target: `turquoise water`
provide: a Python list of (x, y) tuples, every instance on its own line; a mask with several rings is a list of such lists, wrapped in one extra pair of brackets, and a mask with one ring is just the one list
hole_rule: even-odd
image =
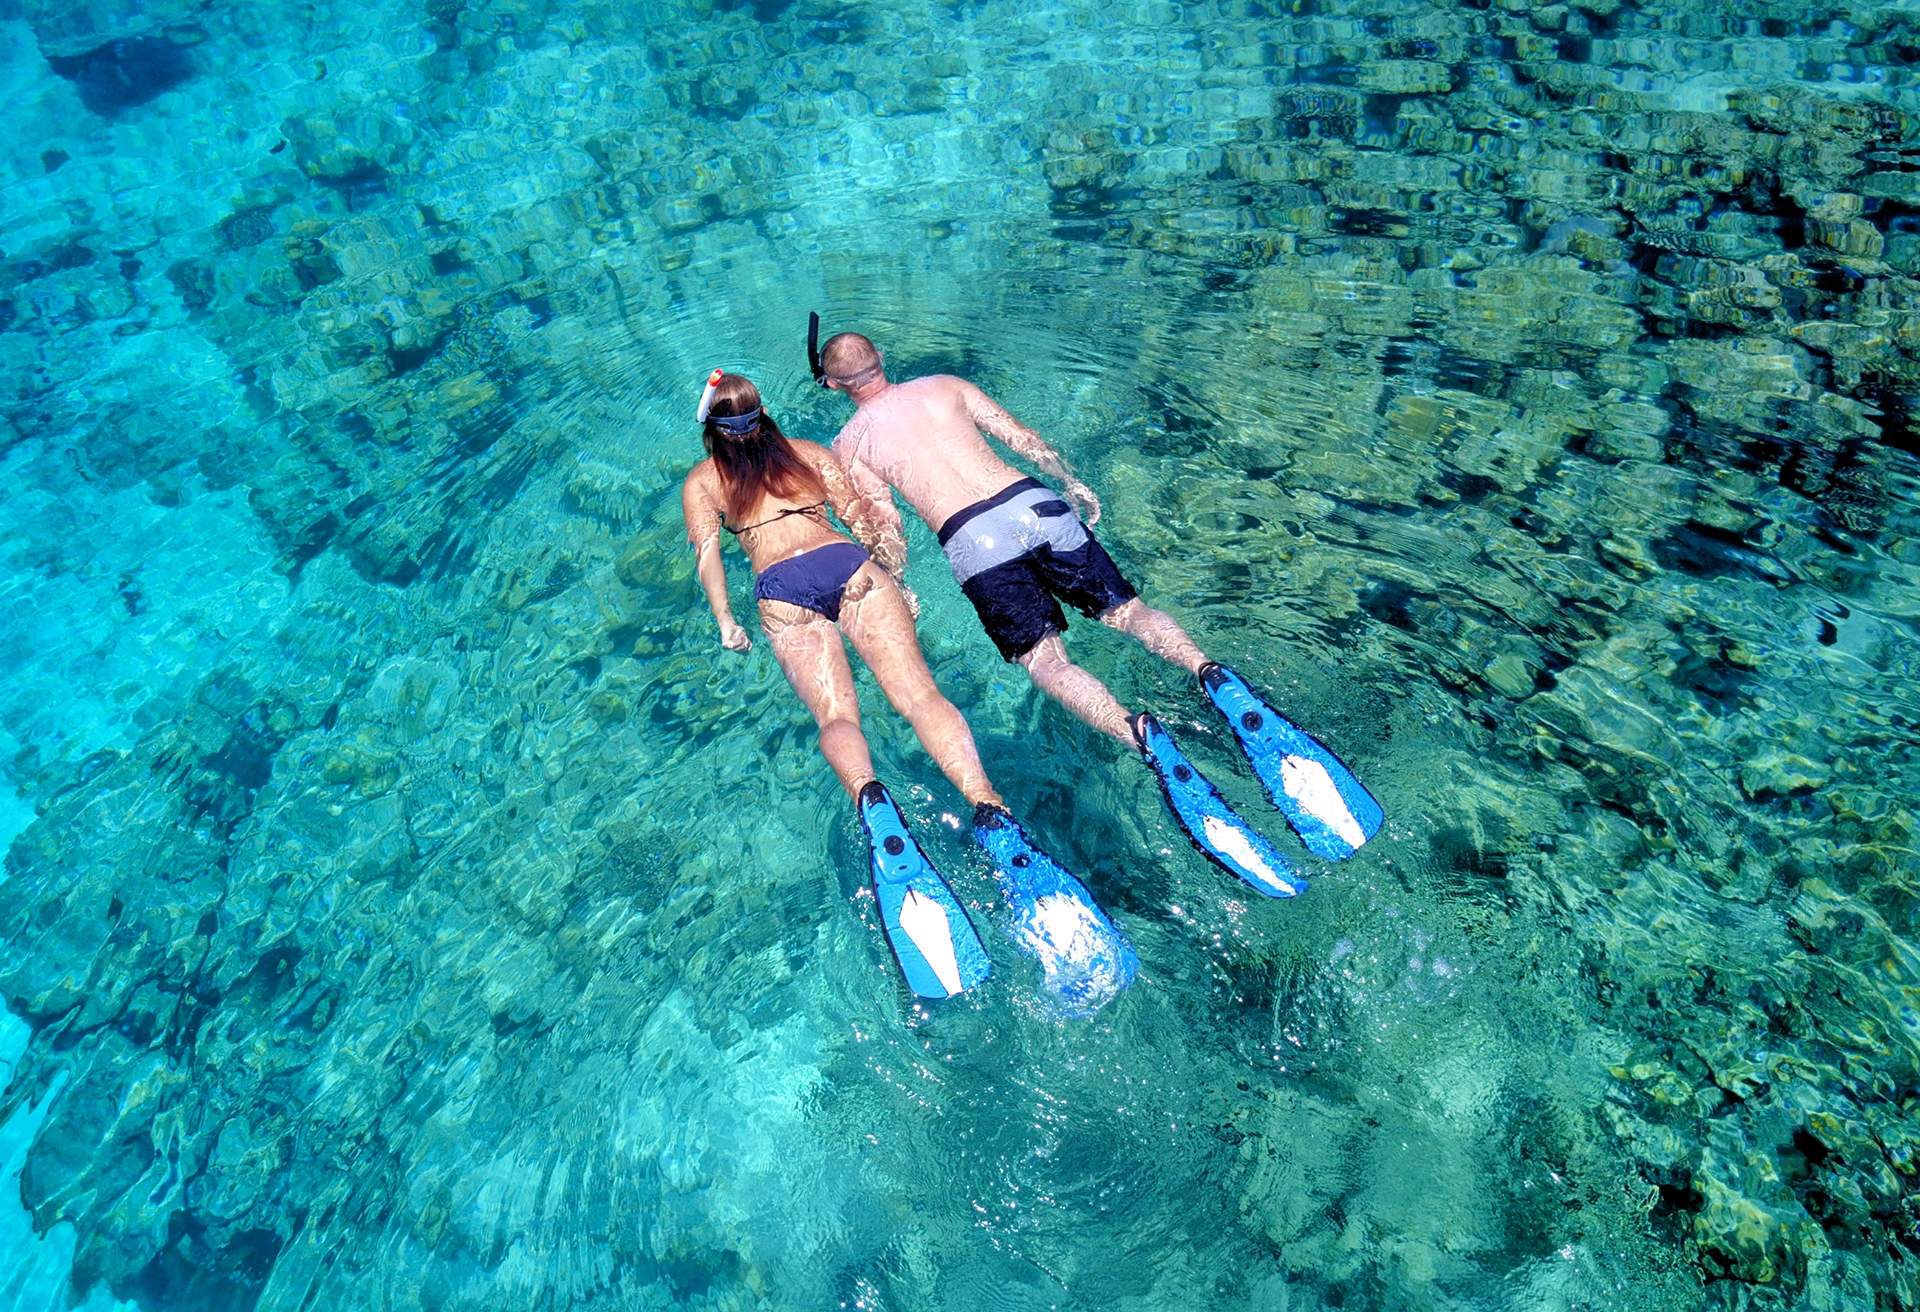
[[(172, 1309), (1912, 1308), (1920, 1304), (1920, 959), (1917, 896), (1920, 276), (1920, 12), (1909, 5), (1653, 0), (915, 5), (473, 2), (228, 5), (0, 0), (0, 660), (0, 976), (6, 1007), (0, 1305)], [(806, 310), (877, 337), (897, 372), (963, 371), (1052, 438), (1104, 496), (1103, 538), (1147, 593), (1353, 764), (1388, 808), (1388, 830), (1291, 904), (1256, 902), (1189, 851), (1142, 769), (1045, 704), (992, 655), (923, 530), (911, 537), (928, 657), (973, 722), (1000, 788), (1133, 936), (1142, 979), (1089, 1024), (1049, 1016), (1029, 964), (989, 929), (997, 974), (977, 998), (924, 1013), (903, 996), (872, 917), (854, 825), (768, 652), (722, 653), (695, 591), (676, 502), (701, 375), (721, 363), (756, 376), (790, 433), (825, 438), (845, 411), (804, 376)], [(1138, 651), (1076, 625), (1072, 649), (1128, 701), (1152, 706), (1287, 851), (1298, 852), (1197, 691)], [(868, 724), (885, 777), (983, 926), (997, 902), (946, 788), (867, 685)]]

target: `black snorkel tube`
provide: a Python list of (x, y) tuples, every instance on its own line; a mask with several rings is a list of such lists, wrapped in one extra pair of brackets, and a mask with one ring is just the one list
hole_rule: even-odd
[(808, 360), (813, 379), (821, 388), (826, 388), (828, 384), (818, 348), (819, 326), (820, 322), (818, 313), (810, 311), (807, 341)]

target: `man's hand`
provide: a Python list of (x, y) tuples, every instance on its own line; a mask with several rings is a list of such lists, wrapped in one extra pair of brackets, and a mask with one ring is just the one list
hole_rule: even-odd
[(720, 622), (720, 640), (723, 647), (729, 651), (744, 652), (751, 648), (751, 640), (745, 629), (736, 622), (730, 619)]
[(1101, 507), (1098, 498), (1088, 486), (1076, 479), (1069, 478), (1065, 483), (1065, 494), (1078, 510), (1084, 523), (1089, 527), (1097, 524), (1101, 514)]

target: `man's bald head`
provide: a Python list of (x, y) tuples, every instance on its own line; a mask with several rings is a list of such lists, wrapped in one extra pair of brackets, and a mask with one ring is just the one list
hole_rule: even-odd
[(829, 339), (821, 351), (822, 369), (830, 381), (844, 386), (862, 384), (878, 372), (882, 364), (881, 354), (869, 338), (857, 333), (843, 331)]

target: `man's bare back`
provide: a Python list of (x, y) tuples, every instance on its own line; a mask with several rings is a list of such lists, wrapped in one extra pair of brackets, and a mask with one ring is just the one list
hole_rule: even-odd
[[(997, 456), (982, 436), (983, 429), (1045, 468), (1052, 453), (1040, 438), (974, 385), (956, 376), (934, 375), (886, 386), (870, 398), (860, 400), (858, 409), (834, 440), (833, 449), (851, 474), (857, 489), (867, 496), (879, 490), (874, 481), (892, 486), (937, 533), (956, 511), (994, 495), (1024, 476)], [(1084, 507), (1088, 524), (1098, 520), (1099, 504), (1083, 485), (1068, 477), (1067, 495)]]

